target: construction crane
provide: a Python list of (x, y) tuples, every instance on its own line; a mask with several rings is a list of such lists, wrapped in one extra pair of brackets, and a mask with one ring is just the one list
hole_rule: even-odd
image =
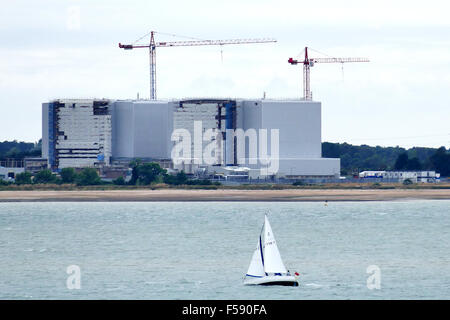
[(119, 43), (119, 48), (127, 50), (138, 48), (149, 48), (150, 64), (150, 100), (157, 100), (156, 87), (156, 47), (167, 47), (190, 46), (218, 45), (248, 44), (253, 43), (261, 43), (276, 42), (276, 39), (242, 39), (220, 40), (205, 40), (185, 41), (163, 42), (155, 42), (155, 36), (156, 31), (150, 31), (150, 41), (148, 45), (138, 45), (130, 44), (126, 45)]
[(293, 58), (289, 58), (288, 61), (291, 65), (303, 64), (303, 98), (306, 100), (312, 100), (312, 93), (310, 87), (310, 67), (313, 67), (315, 63), (337, 63), (360, 62), (369, 62), (369, 59), (365, 58), (336, 58), (332, 57), (324, 58), (309, 58), (308, 53), (308, 47), (305, 47), (305, 56), (303, 61), (295, 60)]

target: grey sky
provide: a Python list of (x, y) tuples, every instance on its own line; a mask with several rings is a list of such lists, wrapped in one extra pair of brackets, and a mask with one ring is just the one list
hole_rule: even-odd
[[(53, 98), (77, 97), (135, 98), (137, 93), (148, 98), (149, 84), (148, 50), (123, 51), (117, 47), (118, 42), (130, 43), (152, 30), (204, 39), (221, 39), (274, 37), (279, 43), (208, 47), (159, 48), (157, 52), (158, 99), (209, 96), (220, 96), (249, 98), (262, 97), (265, 90), (268, 98), (296, 98), (301, 96), (301, 67), (288, 65), (287, 58), (298, 56), (305, 45), (335, 57), (368, 57), (372, 62), (345, 64), (343, 71), (340, 64), (318, 64), (312, 68), (311, 83), (314, 100), (322, 101), (322, 129), (323, 141), (390, 146), (450, 146), (450, 98), (450, 33), (449, 4), (445, 1), (374, 1), (368, 2), (352, 1), (115, 1), (59, 0), (29, 1), (2, 1), (0, 16), (0, 141), (13, 139), (35, 141), (41, 137), (41, 103)], [(184, 39), (157, 34), (159, 41)], [(80, 13), (79, 27), (72, 17), (78, 9)]]

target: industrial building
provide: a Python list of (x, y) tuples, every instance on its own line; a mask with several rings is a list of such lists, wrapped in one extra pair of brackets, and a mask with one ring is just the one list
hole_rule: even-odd
[(42, 138), (42, 157), (48, 159), (49, 167), (54, 170), (66, 167), (86, 167), (98, 164), (110, 165), (111, 152), (111, 118), (109, 100), (87, 100), (77, 99), (75, 100), (65, 99), (63, 100), (57, 100), (43, 104), (42, 113), (42, 123), (43, 127)]
[[(218, 174), (242, 176), (243, 171), (251, 179), (272, 176), (294, 179), (335, 178), (340, 175), (340, 160), (321, 157), (321, 102), (303, 100), (232, 99), (219, 99), (151, 100), (98, 100), (64, 99), (47, 102), (42, 104), (42, 157), (48, 159), (48, 166), (56, 171), (65, 167), (112, 167), (125, 166), (133, 159), (139, 158), (145, 161), (157, 161), (164, 167), (192, 174), (199, 173), (213, 175)], [(182, 144), (188, 155), (176, 156), (176, 150)], [(189, 138), (177, 136), (179, 132), (189, 134)], [(207, 153), (213, 144), (220, 146)], [(206, 153), (210, 156), (206, 162)]]
[(0, 180), (10, 181), (14, 181), (15, 178), (17, 174), (23, 173), (26, 170), (22, 167), (4, 167), (0, 165)]
[(419, 170), (415, 171), (363, 171), (359, 173), (359, 178), (376, 182), (404, 182), (405, 180), (409, 180), (413, 183), (434, 183), (440, 181), (440, 174), (433, 171), (426, 171)]

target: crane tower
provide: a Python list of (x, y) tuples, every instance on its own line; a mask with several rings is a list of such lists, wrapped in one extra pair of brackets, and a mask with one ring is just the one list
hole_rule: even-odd
[(293, 58), (289, 58), (288, 61), (291, 65), (303, 64), (303, 98), (306, 100), (312, 100), (312, 95), (310, 85), (310, 67), (313, 67), (315, 63), (337, 63), (360, 62), (369, 62), (369, 59), (365, 58), (336, 58), (332, 57), (322, 58), (309, 58), (308, 53), (308, 47), (305, 47), (305, 55), (303, 61), (295, 60)]
[(185, 41), (163, 42), (155, 42), (155, 31), (150, 31), (150, 41), (148, 45), (144, 45), (124, 44), (119, 43), (119, 48), (127, 50), (138, 48), (149, 48), (150, 68), (150, 100), (157, 100), (156, 79), (156, 47), (167, 47), (190, 46), (218, 45), (248, 44), (253, 43), (261, 43), (276, 42), (276, 39), (241, 39), (219, 40), (205, 40)]

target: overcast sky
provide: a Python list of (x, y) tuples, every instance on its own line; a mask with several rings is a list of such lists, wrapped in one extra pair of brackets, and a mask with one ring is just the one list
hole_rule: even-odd
[(274, 38), (279, 41), (274, 44), (251, 44), (247, 45), (159, 48), (157, 52), (157, 94), (160, 99), (194, 97), (225, 97), (260, 98), (265, 91), (267, 98), (298, 98), (302, 96), (301, 67), (287, 64), (288, 57), (298, 57), (305, 45), (333, 57), (368, 57), (371, 63), (333, 64), (316, 64), (310, 73), (313, 99), (322, 102), (322, 141), (388, 146), (403, 146), (450, 147), (450, 6), (447, 1), (265, 1), (261, 0), (189, 1), (44, 0), (40, 1), (2, 0), (0, 18), (0, 140), (37, 141), (41, 136), (41, 103), (56, 98), (103, 98), (123, 99), (149, 96), (149, 72), (148, 49), (125, 51), (118, 48), (118, 42), (131, 43), (151, 30), (159, 31), (156, 41), (188, 40), (167, 35), (172, 34), (201, 39)]

